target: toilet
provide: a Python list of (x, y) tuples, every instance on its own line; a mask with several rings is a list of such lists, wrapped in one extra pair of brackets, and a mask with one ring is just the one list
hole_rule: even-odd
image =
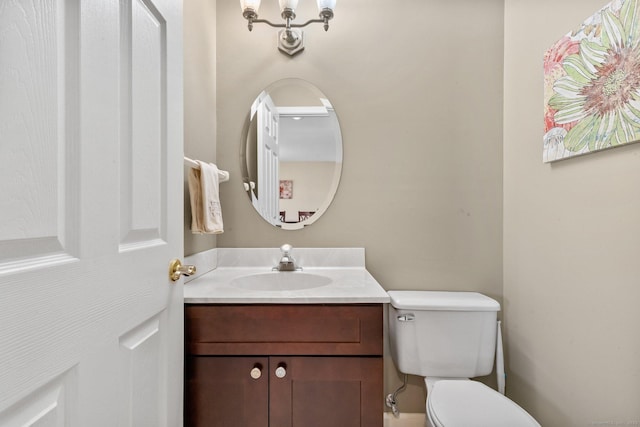
[(471, 378), (488, 375), (492, 372), (497, 348), (498, 331), (497, 312), (501, 309), (498, 302), (482, 294), (472, 292), (408, 291), (389, 291), (390, 301), (388, 316), (391, 355), (397, 368), (400, 372), (424, 377), (427, 390), (426, 413), (428, 427), (540, 427), (539, 423), (522, 408), (499, 392)]

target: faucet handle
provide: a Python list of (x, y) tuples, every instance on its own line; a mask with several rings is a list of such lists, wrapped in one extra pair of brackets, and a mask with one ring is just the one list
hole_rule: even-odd
[(299, 271), (303, 268), (295, 266), (295, 261), (291, 255), (292, 247), (290, 244), (285, 244), (280, 247), (282, 253), (280, 260), (277, 266), (272, 269), (282, 271)]
[(280, 249), (283, 255), (284, 256), (288, 256), (292, 249), (292, 246), (289, 244), (283, 244)]

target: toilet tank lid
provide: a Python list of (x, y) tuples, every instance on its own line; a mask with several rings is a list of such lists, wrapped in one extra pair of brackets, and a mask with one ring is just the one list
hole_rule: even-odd
[(424, 291), (388, 291), (390, 302), (392, 306), (399, 309), (445, 311), (500, 311), (500, 304), (495, 300), (482, 294), (475, 292)]

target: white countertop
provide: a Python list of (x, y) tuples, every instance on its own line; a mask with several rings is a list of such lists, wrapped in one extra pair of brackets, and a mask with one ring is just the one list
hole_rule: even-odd
[[(231, 283), (239, 277), (260, 274), (296, 275), (298, 272), (272, 272), (273, 259), (278, 259), (279, 251), (269, 250), (270, 257), (268, 262), (248, 262), (244, 251), (233, 250), (233, 261), (228, 262), (228, 253), (219, 254), (217, 258), (232, 266), (218, 264), (214, 270), (201, 275), (185, 284), (184, 289), (184, 302), (188, 304), (200, 303), (217, 304), (349, 304), (364, 303), (389, 303), (389, 295), (364, 267), (364, 250), (356, 248), (355, 257), (355, 262), (341, 262), (339, 266), (320, 266), (318, 259), (325, 260), (334, 258), (326, 253), (332, 249), (296, 250), (307, 263), (302, 265), (304, 273), (322, 276), (331, 280), (329, 284), (312, 288), (291, 290), (260, 290), (244, 289)], [(262, 255), (252, 259), (265, 258), (263, 249), (248, 249), (249, 253)], [(341, 249), (334, 250), (333, 255), (352, 249)], [(321, 258), (316, 258), (315, 254), (320, 254)]]
[[(234, 286), (230, 283), (238, 277), (269, 272), (263, 268), (239, 268), (235, 267), (227, 268), (222, 267), (206, 274), (186, 284), (184, 288), (184, 303), (230, 303), (234, 304), (261, 303), (306, 304), (315, 303), (389, 303), (389, 296), (365, 268), (305, 268), (303, 272), (328, 277), (332, 281), (327, 285), (308, 289), (290, 290), (250, 290)], [(276, 272), (273, 274), (298, 274), (295, 272)]]

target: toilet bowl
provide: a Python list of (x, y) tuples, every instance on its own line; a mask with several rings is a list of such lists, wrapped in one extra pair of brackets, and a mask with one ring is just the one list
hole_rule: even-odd
[(492, 372), (497, 349), (501, 350), (497, 312), (501, 309), (498, 302), (484, 295), (474, 292), (388, 291), (391, 302), (388, 308), (389, 333), (391, 354), (397, 368), (400, 372), (424, 377), (427, 390), (426, 415), (428, 427), (540, 427), (536, 420), (522, 408), (502, 394), (483, 384), (470, 378), (485, 376)]
[(466, 427), (475, 426), (498, 427), (540, 427), (536, 420), (523, 409), (508, 398), (480, 382), (471, 380), (441, 380), (434, 383), (427, 397), (426, 411), (431, 427)]

